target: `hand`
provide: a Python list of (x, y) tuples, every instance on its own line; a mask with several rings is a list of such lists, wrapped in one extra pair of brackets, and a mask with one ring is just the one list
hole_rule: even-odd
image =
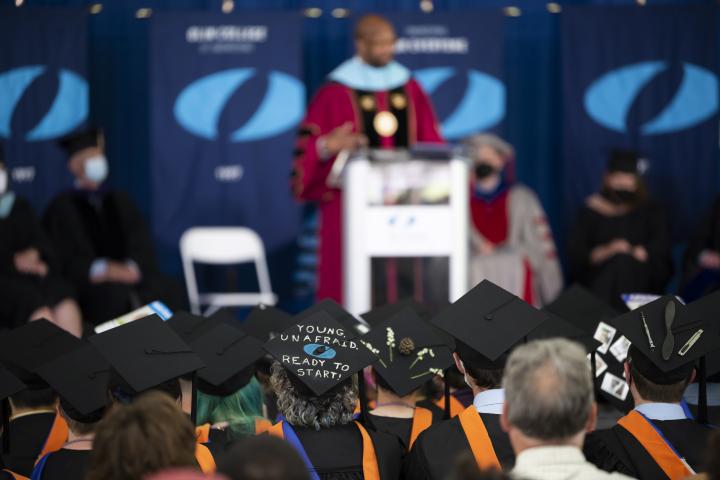
[(597, 265), (603, 263), (607, 260), (618, 254), (630, 254), (632, 250), (632, 246), (624, 239), (614, 239), (606, 244), (600, 245), (596, 247), (591, 251), (590, 260), (593, 265)]
[(139, 283), (141, 276), (137, 268), (133, 268), (123, 263), (115, 261), (109, 261), (107, 267), (106, 273), (103, 277), (104, 281), (133, 285)]
[(48, 274), (48, 265), (42, 261), (39, 250), (32, 247), (14, 254), (14, 265), (17, 270), (22, 273), (44, 277)]
[(643, 263), (647, 262), (648, 258), (648, 253), (644, 246), (638, 245), (640, 246), (635, 246), (632, 251), (632, 254), (635, 259), (640, 262)]
[(609, 243), (611, 254), (631, 254), (633, 248), (631, 244), (627, 240), (623, 239), (616, 239)]
[(367, 138), (362, 134), (352, 132), (353, 126), (352, 122), (347, 122), (337, 127), (327, 134), (321, 137), (324, 143), (326, 153), (330, 156), (336, 155), (343, 150), (354, 150), (367, 144)]
[(708, 269), (720, 269), (720, 254), (712, 250), (703, 250), (699, 256), (698, 262), (703, 268)]

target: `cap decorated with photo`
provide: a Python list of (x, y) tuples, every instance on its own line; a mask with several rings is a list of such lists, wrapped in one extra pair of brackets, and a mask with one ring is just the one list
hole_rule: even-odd
[(302, 384), (316, 395), (320, 396), (349, 378), (355, 373), (376, 360), (375, 356), (355, 338), (355, 334), (337, 321), (327, 312), (320, 310), (300, 318), (296, 317), (291, 327), (265, 344), (265, 349)]

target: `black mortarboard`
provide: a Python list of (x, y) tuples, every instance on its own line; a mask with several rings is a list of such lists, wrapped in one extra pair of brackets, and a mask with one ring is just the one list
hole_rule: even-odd
[(393, 303), (380, 306), (360, 315), (371, 327), (373, 327), (388, 320), (388, 319), (404, 309), (409, 308), (420, 317), (426, 320), (430, 320), (430, 312), (427, 307), (411, 298), (406, 298)]
[(707, 323), (716, 319), (707, 316), (709, 304), (702, 302), (685, 306), (673, 296), (665, 295), (654, 301), (613, 319), (609, 323), (615, 327), (632, 343), (628, 355), (632, 363), (641, 374), (653, 383), (666, 385), (679, 382), (687, 378), (694, 367), (697, 360), (720, 347), (717, 336), (710, 334)]
[(110, 365), (103, 355), (92, 345), (87, 342), (78, 348), (54, 359), (38, 368), (38, 373), (55, 391), (60, 397), (61, 405), (66, 414), (74, 420), (85, 423), (94, 423), (101, 419), (109, 402), (108, 393), (108, 384), (110, 376)]
[(242, 324), (243, 331), (261, 341), (265, 342), (283, 332), (293, 324), (293, 317), (289, 314), (281, 310), (271, 306), (260, 304), (251, 310), (244, 322)]
[(218, 322), (216, 319), (211, 319), (196, 315), (183, 311), (179, 311), (174, 313), (172, 317), (165, 322), (184, 342), (189, 343), (195, 338), (211, 330)]
[(0, 365), (0, 400), (3, 400), (25, 389), (26, 385), (9, 370)]
[(102, 146), (103, 141), (102, 138), (103, 135), (101, 130), (96, 128), (90, 128), (72, 133), (58, 140), (58, 144), (67, 152), (68, 156), (70, 156), (86, 148)]
[(554, 314), (571, 323), (586, 332), (592, 335), (595, 331), (599, 322), (614, 318), (621, 313), (591, 292), (582, 286), (575, 284), (566, 290), (552, 302), (542, 309)]
[(89, 339), (107, 359), (113, 368), (120, 376), (136, 393), (140, 393), (186, 374), (200, 369), (205, 365), (198, 355), (167, 325), (156, 314), (118, 327), (94, 336)]
[(341, 383), (350, 379), (352, 375), (375, 361), (375, 356), (356, 339), (354, 334), (344, 325), (331, 316), (323, 307), (311, 315), (305, 314), (301, 318), (295, 317), (291, 327), (265, 344), (265, 349), (290, 373), (292, 378), (308, 389), (312, 394), (320, 396)]
[(431, 322), (451, 335), (457, 340), (457, 351), (464, 361), (470, 361), (483, 368), (502, 368), (507, 355), (511, 349), (545, 321), (548, 315), (528, 304), (518, 297), (487, 280), (484, 280), (458, 300), (440, 312)]
[(192, 340), (189, 345), (200, 357), (206, 366), (197, 372), (198, 380), (198, 389), (205, 393), (218, 396), (226, 396), (235, 392), (247, 384), (251, 379), (254, 373), (254, 362), (265, 355), (261, 342), (237, 328), (223, 323), (218, 323), (212, 329)]
[(609, 172), (620, 172), (640, 174), (640, 164), (639, 166), (640, 157), (637, 151), (621, 149), (614, 149), (610, 152), (606, 169)]
[(0, 337), (0, 359), (20, 380), (27, 384), (28, 388), (47, 388), (46, 383), (37, 375), (36, 371), (39, 366), (75, 349), (84, 344), (81, 340), (54, 324), (44, 319), (29, 322), (11, 331), (4, 332)]
[(347, 329), (346, 335), (350, 335), (355, 336), (366, 333), (369, 329), (366, 325), (344, 309), (337, 303), (330, 299), (325, 299), (296, 315), (293, 320), (296, 322), (317, 312), (322, 311), (328, 314)]
[(442, 374), (442, 371), (453, 363), (452, 351), (435, 332), (434, 328), (427, 324), (413, 309), (406, 307), (375, 326), (372, 330), (361, 338), (360, 342), (376, 355), (377, 359), (373, 365), (377, 375), (381, 377), (398, 396), (406, 396), (421, 386), (435, 374)]
[(557, 315), (548, 312), (547, 320), (527, 335), (528, 341), (533, 340), (551, 338), (557, 337), (571, 340), (581, 344), (588, 353), (592, 352), (599, 346), (603, 344), (594, 338), (591, 334), (579, 328)]

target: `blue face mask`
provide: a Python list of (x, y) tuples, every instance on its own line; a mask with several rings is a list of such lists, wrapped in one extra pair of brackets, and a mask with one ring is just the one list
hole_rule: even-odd
[(84, 174), (86, 179), (95, 183), (102, 183), (107, 178), (109, 169), (106, 158), (102, 155), (97, 155), (86, 160), (84, 167)]

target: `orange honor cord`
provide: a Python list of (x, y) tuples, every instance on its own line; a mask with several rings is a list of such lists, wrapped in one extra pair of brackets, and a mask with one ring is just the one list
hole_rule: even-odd
[(458, 415), (460, 423), (477, 464), (480, 469), (493, 469), (501, 470), (501, 466), (486, 428), (480, 416), (475, 407), (471, 405)]

